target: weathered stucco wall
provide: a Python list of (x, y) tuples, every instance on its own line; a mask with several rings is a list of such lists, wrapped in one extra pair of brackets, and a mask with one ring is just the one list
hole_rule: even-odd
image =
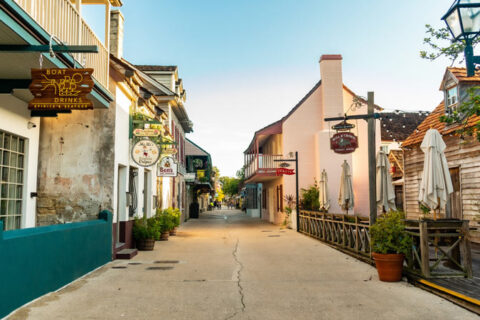
[(57, 118), (41, 118), (41, 124), (38, 174), (37, 225), (43, 225), (95, 219), (101, 210), (113, 211), (114, 161), (115, 108), (112, 103), (110, 109), (100, 109), (81, 111), (74, 111), (70, 114), (59, 114)]

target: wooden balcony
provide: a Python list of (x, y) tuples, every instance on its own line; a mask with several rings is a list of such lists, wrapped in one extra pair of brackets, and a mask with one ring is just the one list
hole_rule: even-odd
[(16, 3), (44, 29), (51, 35), (55, 35), (59, 40), (66, 44), (75, 45), (94, 45), (98, 47), (98, 53), (78, 54), (74, 54), (75, 59), (81, 64), (94, 70), (93, 76), (104, 88), (108, 89), (109, 69), (109, 51), (105, 46), (97, 37), (85, 21), (83, 20), (73, 4), (68, 0), (15, 0)]
[(280, 165), (281, 161), (275, 161), (283, 159), (283, 155), (276, 155), (256, 154), (246, 155), (247, 159), (245, 165), (245, 176), (246, 180), (250, 180), (253, 182), (252, 178), (257, 177), (261, 180), (266, 180), (274, 178), (281, 175), (277, 174), (277, 169), (281, 168)]

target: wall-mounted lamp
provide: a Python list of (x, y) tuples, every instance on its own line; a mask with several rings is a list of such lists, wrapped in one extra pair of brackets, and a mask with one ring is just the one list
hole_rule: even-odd
[(29, 129), (36, 128), (37, 126), (36, 124), (32, 122), (28, 122), (27, 124), (27, 128)]

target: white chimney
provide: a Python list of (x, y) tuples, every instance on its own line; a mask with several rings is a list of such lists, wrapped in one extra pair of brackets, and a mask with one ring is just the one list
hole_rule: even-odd
[(112, 10), (110, 13), (110, 53), (116, 57), (121, 59), (123, 55), (123, 49), (124, 27), (124, 17), (122, 13), (118, 10)]
[(320, 59), (321, 86), (323, 114), (324, 117), (334, 117), (343, 115), (343, 90), (342, 67), (342, 56), (338, 54), (334, 55), (322, 55)]

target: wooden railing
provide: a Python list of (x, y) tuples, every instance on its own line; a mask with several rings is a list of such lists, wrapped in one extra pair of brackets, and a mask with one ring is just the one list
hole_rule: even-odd
[(94, 45), (98, 47), (98, 53), (75, 54), (75, 58), (78, 62), (86, 67), (93, 68), (94, 72), (93, 77), (108, 90), (109, 52), (87, 24), (81, 17), (69, 0), (15, 0), (18, 5), (27, 13), (43, 28), (51, 35), (54, 35), (65, 44), (76, 45)]
[(325, 242), (343, 251), (346, 251), (351, 254), (369, 262), (372, 262), (370, 243), (369, 227), (369, 222), (368, 218), (353, 216), (349, 216), (341, 214), (332, 214), (320, 212), (300, 210), (299, 221), (299, 230), (300, 232)]
[(426, 278), (448, 278), (458, 276), (472, 278), (472, 260), (470, 242), (468, 237), (469, 231), (469, 221), (455, 220), (424, 220), (420, 221), (416, 220), (406, 220), (407, 231), (413, 240), (413, 245), (411, 255), (407, 257), (407, 271), (412, 274)]

